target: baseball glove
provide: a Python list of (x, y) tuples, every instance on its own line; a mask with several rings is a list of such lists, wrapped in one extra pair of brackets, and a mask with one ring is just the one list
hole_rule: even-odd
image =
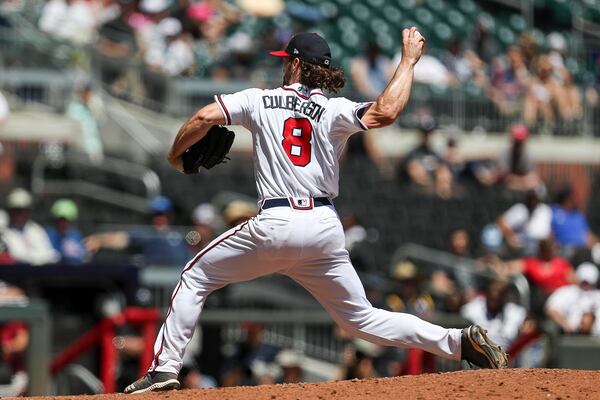
[(194, 174), (198, 173), (200, 167), (210, 169), (216, 165), (224, 162), (229, 159), (227, 155), (234, 141), (235, 134), (224, 126), (214, 125), (209, 130), (205, 136), (185, 151), (182, 155), (184, 173), (189, 174)]

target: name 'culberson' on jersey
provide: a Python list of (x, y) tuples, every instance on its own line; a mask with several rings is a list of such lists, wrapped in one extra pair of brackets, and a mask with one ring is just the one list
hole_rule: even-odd
[(347, 140), (353, 134), (367, 129), (359, 118), (360, 111), (371, 103), (357, 103), (342, 97), (328, 99), (320, 89), (311, 89), (297, 83), (270, 90), (248, 89), (232, 94), (214, 96), (225, 117), (227, 125), (242, 125), (252, 133), (255, 152), (254, 166), (259, 200), (282, 197), (324, 197), (335, 198), (338, 194), (339, 160)]

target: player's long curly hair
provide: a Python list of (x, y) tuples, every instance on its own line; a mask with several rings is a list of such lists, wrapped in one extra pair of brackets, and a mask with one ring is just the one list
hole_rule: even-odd
[(334, 67), (326, 68), (318, 65), (302, 62), (301, 65), (301, 70), (300, 83), (310, 88), (320, 88), (328, 90), (329, 92), (336, 93), (345, 86), (345, 79), (343, 70), (338, 67)]

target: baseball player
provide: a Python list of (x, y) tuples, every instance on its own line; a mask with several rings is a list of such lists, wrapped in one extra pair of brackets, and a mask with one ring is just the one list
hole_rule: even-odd
[[(179, 388), (178, 376), (186, 346), (191, 339), (204, 303), (210, 293), (231, 283), (249, 280), (272, 273), (287, 275), (307, 289), (343, 329), (355, 336), (379, 345), (420, 348), (441, 357), (456, 360), (463, 359), (482, 368), (506, 368), (507, 356), (478, 325), (461, 329), (446, 329), (409, 314), (391, 312), (375, 308), (367, 300), (364, 289), (344, 247), (344, 232), (332, 201), (338, 194), (339, 159), (348, 137), (357, 132), (390, 125), (398, 118), (408, 102), (413, 78), (413, 70), (423, 51), (425, 39), (414, 27), (402, 31), (402, 59), (388, 85), (374, 103), (357, 103), (342, 97), (328, 99), (323, 90), (336, 92), (345, 84), (342, 71), (332, 65), (330, 49), (323, 37), (313, 33), (301, 33), (294, 36), (284, 50), (269, 53), (283, 59), (283, 86), (270, 90), (252, 88), (232, 94), (215, 96), (215, 102), (202, 108), (183, 125), (175, 139), (169, 155), (169, 162), (181, 172), (196, 172), (199, 164), (188, 161), (188, 153), (205, 135), (227, 137), (229, 130), (214, 125), (243, 125), (253, 136), (255, 174), (260, 210), (257, 216), (235, 227), (218, 237), (188, 262), (174, 291), (168, 313), (156, 339), (154, 359), (147, 374), (126, 388), (126, 394)], [(212, 158), (203, 154), (200, 159)]]

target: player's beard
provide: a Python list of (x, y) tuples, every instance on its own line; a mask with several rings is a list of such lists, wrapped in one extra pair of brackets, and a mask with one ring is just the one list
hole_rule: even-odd
[(291, 62), (290, 64), (289, 62), (284, 64), (284, 68), (283, 85), (289, 85), (291, 80), (292, 73)]

